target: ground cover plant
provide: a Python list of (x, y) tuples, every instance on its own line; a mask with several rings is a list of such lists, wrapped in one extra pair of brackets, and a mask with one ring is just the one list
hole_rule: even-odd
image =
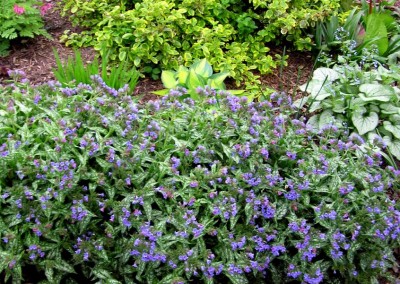
[(80, 34), (74, 33), (66, 34), (63, 38), (66, 44), (79, 46), (92, 45), (98, 48), (105, 43), (112, 52), (116, 60), (128, 60), (132, 62), (144, 72), (158, 76), (161, 70), (177, 70), (180, 65), (190, 66), (195, 59), (207, 58), (216, 71), (227, 72), (237, 81), (255, 82), (256, 78), (252, 72), (256, 70), (263, 74), (270, 72), (275, 68), (280, 58), (271, 56), (265, 43), (272, 42), (278, 45), (289, 41), (299, 49), (311, 48), (311, 40), (308, 34), (308, 29), (338, 11), (340, 4), (339, 0), (297, 1), (289, 3), (285, 1), (242, 1), (236, 0), (224, 1), (206, 0), (208, 1), (176, 0), (152, 1), (148, 0), (136, 1), (83, 1), (63, 0), (63, 10), (66, 15), (72, 15), (72, 21), (88, 29)]
[[(386, 192), (399, 190), (398, 171), (392, 167), (384, 167), (380, 155), (373, 152), (360, 136), (346, 134), (333, 125), (326, 125), (316, 134), (307, 127), (303, 119), (294, 119), (296, 112), (285, 93), (274, 93), (268, 101), (255, 103), (207, 88), (197, 90), (200, 100), (184, 99), (185, 89), (173, 90), (161, 100), (140, 105), (123, 90), (111, 91), (98, 76), (92, 76), (93, 83), (69, 88), (53, 82), (35, 89), (24, 80), (0, 88), (0, 202), (0, 269), (2, 277), (20, 282), (26, 268), (34, 266), (50, 284), (68, 280), (74, 284), (74, 272), (79, 272), (84, 277), (112, 283), (178, 283), (197, 282), (214, 283), (281, 282), (292, 281), (311, 283), (376, 282), (394, 264), (393, 249), (399, 245), (400, 221), (399, 205)], [(10, 75), (20, 78), (24, 75), (15, 70)]]
[(51, 7), (51, 5), (40, 1), (30, 0), (19, 1), (13, 0), (4, 0), (1, 2), (0, 13), (0, 56), (6, 56), (10, 47), (10, 41), (17, 38), (22, 38), (26, 37), (31, 38), (41, 35), (49, 37), (49, 35), (44, 28), (44, 24), (42, 17)]

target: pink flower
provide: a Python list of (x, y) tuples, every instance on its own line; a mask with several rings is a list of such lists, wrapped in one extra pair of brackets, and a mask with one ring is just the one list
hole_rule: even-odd
[(13, 9), (16, 14), (21, 15), (25, 12), (25, 8), (17, 5), (18, 4), (15, 4)]
[(42, 7), (41, 5), (40, 12), (43, 17), (47, 12), (49, 10), (52, 8), (52, 4), (50, 3), (46, 3), (48, 4), (44, 4)]

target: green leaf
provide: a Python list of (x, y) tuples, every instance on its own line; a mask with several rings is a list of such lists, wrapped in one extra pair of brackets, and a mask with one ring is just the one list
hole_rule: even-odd
[(159, 90), (151, 92), (153, 93), (153, 94), (161, 96), (165, 96), (169, 94), (169, 89), (162, 89), (164, 90)]
[(311, 131), (315, 133), (319, 131), (319, 115), (313, 115), (315, 116), (310, 117), (306, 124), (308, 128), (311, 128)]
[(203, 87), (205, 86), (205, 82), (204, 78), (199, 75), (192, 69), (191, 69), (188, 76), (186, 81), (186, 85), (188, 89), (195, 89), (198, 87)]
[(332, 110), (327, 110), (323, 111), (320, 115), (318, 125), (319, 129), (323, 128), (323, 126), (333, 124), (335, 123), (335, 119)]
[(95, 276), (99, 279), (108, 280), (113, 278), (110, 273), (110, 272), (106, 270), (101, 268), (96, 268), (92, 269), (91, 274)]
[(361, 107), (358, 111), (354, 112), (351, 118), (354, 125), (357, 129), (358, 133), (361, 135), (365, 134), (370, 131), (374, 130), (377, 126), (379, 122), (379, 118), (377, 113), (373, 112), (371, 112), (367, 115), (366, 116), (367, 111), (365, 107)]
[(287, 211), (287, 206), (278, 206), (276, 209), (275, 218), (276, 220), (280, 220), (286, 215)]
[(365, 101), (379, 101), (388, 102), (395, 94), (393, 88), (389, 86), (385, 86), (380, 84), (363, 84), (359, 86), (359, 91), (363, 93), (359, 94), (360, 98)]
[(174, 71), (170, 71), (166, 70), (168, 71), (162, 71), (161, 78), (162, 82), (165, 87), (166, 88), (170, 89), (174, 88), (178, 86), (178, 83), (176, 79), (175, 78), (175, 73)]
[(196, 62), (190, 67), (191, 71), (193, 70), (195, 73), (205, 78), (206, 78), (210, 77), (213, 73), (213, 71), (212, 67), (205, 58), (201, 60)]
[(384, 20), (385, 20), (381, 14), (375, 13), (371, 13), (373, 14), (368, 15), (367, 20), (365, 32), (365, 36), (364, 40), (367, 47), (373, 44), (377, 45), (380, 55), (383, 55), (389, 46), (388, 35)]
[(383, 140), (388, 146), (388, 148), (391, 154), (397, 158), (399, 161), (400, 159), (400, 140), (396, 139), (392, 140), (389, 136), (385, 136), (384, 138), (383, 136)]
[(303, 84), (303, 85), (299, 87), (301, 91), (305, 92), (305, 91), (309, 93), (313, 100), (317, 100), (321, 101), (333, 94), (326, 88), (327, 84), (326, 81), (322, 80), (317, 80), (313, 79), (308, 84)]
[(397, 138), (398, 139), (400, 139), (400, 125), (398, 124), (393, 124), (389, 121), (384, 121), (383, 124), (384, 129), (385, 129), (393, 134), (393, 136)]
[(183, 86), (185, 86), (186, 81), (189, 74), (189, 70), (185, 67), (184, 66), (180, 66), (177, 71), (176, 74), (177, 80), (178, 78), (178, 83)]
[(76, 273), (73, 267), (65, 261), (64, 261), (60, 259), (55, 262), (54, 261), (53, 267), (59, 270), (70, 273)]
[(229, 283), (236, 284), (247, 284), (248, 282), (247, 278), (245, 276), (238, 274), (232, 275), (229, 273), (225, 273), (225, 275), (229, 278), (231, 282)]
[(220, 72), (222, 73), (218, 73), (214, 74), (208, 79), (207, 84), (208, 85), (212, 88), (219, 90), (223, 90), (226, 89), (225, 84), (222, 82), (229, 76), (229, 72)]
[(143, 205), (145, 212), (146, 216), (149, 222), (150, 220), (151, 222), (152, 214), (152, 207), (150, 203), (149, 202), (148, 200), (146, 203), (145, 201)]
[(390, 103), (384, 103), (379, 105), (380, 108), (382, 113), (385, 114), (400, 114), (400, 107), (398, 107)]
[(321, 81), (321, 82), (325, 81), (325, 78), (327, 78), (326, 81), (331, 82), (336, 80), (339, 79), (340, 75), (338, 72), (330, 68), (322, 67), (320, 68), (319, 68), (314, 71), (312, 79), (315, 80)]
[[(229, 93), (233, 95), (237, 96), (241, 95), (245, 93), (245, 90), (228, 90)], [(248, 98), (250, 97), (249, 95)]]
[(23, 113), (28, 114), (30, 111), (31, 113), (32, 108), (27, 107), (23, 104), (17, 100), (14, 101), (14, 102), (19, 108)]

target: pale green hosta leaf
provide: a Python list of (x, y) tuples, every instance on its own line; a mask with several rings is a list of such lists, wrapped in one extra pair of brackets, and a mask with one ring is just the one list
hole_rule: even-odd
[(367, 101), (381, 101), (386, 102), (390, 101), (390, 100), (394, 94), (393, 88), (389, 87), (391, 86), (386, 86), (378, 84), (362, 84), (359, 89), (361, 93), (359, 95), (362, 100)]
[(355, 126), (359, 134), (362, 135), (368, 133), (368, 132), (373, 130), (377, 127), (379, 120), (378, 114), (375, 112), (371, 112), (367, 115), (365, 115), (367, 112), (366, 108), (362, 107), (358, 110), (359, 111), (354, 112), (351, 118), (354, 126)]
[(174, 88), (178, 86), (178, 83), (175, 77), (175, 72), (173, 71), (165, 70), (167, 71), (162, 71), (161, 78), (161, 80), (164, 86), (169, 89)]
[(203, 77), (195, 72), (193, 69), (191, 69), (188, 76), (186, 81), (186, 85), (188, 89), (195, 89), (198, 87), (204, 87), (206, 82), (205, 81)]
[(192, 70), (194, 70), (194, 72), (206, 78), (210, 77), (213, 73), (213, 71), (212, 67), (205, 58), (201, 60), (194, 63), (191, 67)]
[(222, 82), (229, 76), (229, 72), (224, 72), (220, 73), (214, 74), (208, 79), (207, 83), (210, 87), (218, 90), (225, 89), (226, 89), (225, 84)]
[(177, 71), (176, 74), (177, 80), (178, 78), (178, 83), (181, 85), (185, 85), (187, 78), (189, 74), (189, 70), (185, 67), (184, 66), (180, 66)]
[(397, 139), (400, 139), (400, 124), (392, 124), (392, 123), (388, 121), (384, 121), (383, 123), (383, 127), (388, 131), (392, 133)]

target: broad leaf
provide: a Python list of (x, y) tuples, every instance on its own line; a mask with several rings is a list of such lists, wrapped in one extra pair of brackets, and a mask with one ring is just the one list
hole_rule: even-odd
[(333, 124), (335, 123), (335, 119), (331, 110), (324, 110), (320, 115), (318, 125), (320, 130), (323, 126)]
[(315, 115), (311, 117), (307, 122), (307, 124), (306, 124), (309, 129), (311, 129), (312, 132), (318, 132), (319, 130), (319, 115)]
[(162, 82), (165, 87), (169, 89), (174, 88), (178, 86), (178, 83), (176, 79), (175, 78), (175, 72), (167, 70), (166, 71), (162, 71), (161, 78)]
[(359, 98), (352, 98), (350, 101), (349, 109), (354, 110), (358, 109), (360, 107), (367, 105), (368, 103), (362, 99), (358, 97)]
[(225, 84), (222, 82), (229, 76), (229, 72), (223, 72), (221, 73), (217, 73), (213, 75), (208, 79), (207, 84), (208, 85), (212, 88), (217, 89), (226, 89)]
[(311, 104), (313, 105), (310, 105), (309, 110), (309, 112), (314, 112), (320, 109), (321, 109), (321, 105), (320, 101), (315, 101)]
[(184, 66), (180, 66), (177, 71), (176, 74), (177, 80), (178, 78), (178, 83), (181, 85), (185, 85), (187, 78), (189, 74), (189, 70), (185, 67)]
[(331, 94), (326, 87), (327, 83), (323, 80), (314, 80), (314, 79), (310, 81), (308, 85), (307, 84), (303, 84), (303, 85), (299, 87), (301, 91), (305, 91), (309, 93), (314, 100), (323, 100), (328, 97), (332, 95)]
[(198, 87), (204, 87), (205, 85), (205, 81), (203, 77), (199, 75), (192, 69), (190, 71), (186, 81), (186, 85), (188, 89), (195, 89)]
[(400, 124), (392, 124), (392, 123), (388, 121), (384, 121), (383, 123), (383, 127), (388, 131), (392, 133), (397, 139), (400, 139)]
[(326, 81), (331, 82), (336, 80), (340, 77), (338, 72), (330, 68), (322, 67), (317, 69), (316, 69), (313, 74), (313, 80), (318, 80), (322, 82), (326, 80)]
[(390, 103), (384, 103), (379, 105), (380, 108), (382, 113), (387, 114), (400, 114), (400, 108)]
[(377, 127), (379, 120), (378, 114), (374, 112), (371, 112), (367, 115), (366, 116), (367, 110), (363, 107), (361, 107), (359, 111), (354, 112), (351, 118), (354, 126), (355, 126), (359, 134), (362, 135), (368, 133), (368, 132), (373, 130)]
[(365, 101), (379, 101), (388, 102), (394, 94), (393, 90), (390, 86), (386, 86), (378, 84), (362, 84), (359, 89), (359, 91), (365, 94), (359, 94), (361, 99)]
[(366, 27), (365, 37), (364, 41), (366, 42), (366, 47), (373, 44), (377, 45), (380, 55), (383, 55), (387, 49), (389, 45), (388, 39), (388, 35), (384, 20), (382, 14), (373, 13), (368, 15)]
[(383, 140), (388, 146), (388, 148), (391, 154), (397, 158), (399, 161), (400, 159), (400, 140), (394, 139), (392, 140), (389, 136), (385, 136), (384, 138), (383, 136)]
[(199, 61), (198, 61), (192, 65), (190, 69), (194, 71), (196, 73), (206, 78), (210, 77), (213, 73), (212, 67), (205, 58)]

